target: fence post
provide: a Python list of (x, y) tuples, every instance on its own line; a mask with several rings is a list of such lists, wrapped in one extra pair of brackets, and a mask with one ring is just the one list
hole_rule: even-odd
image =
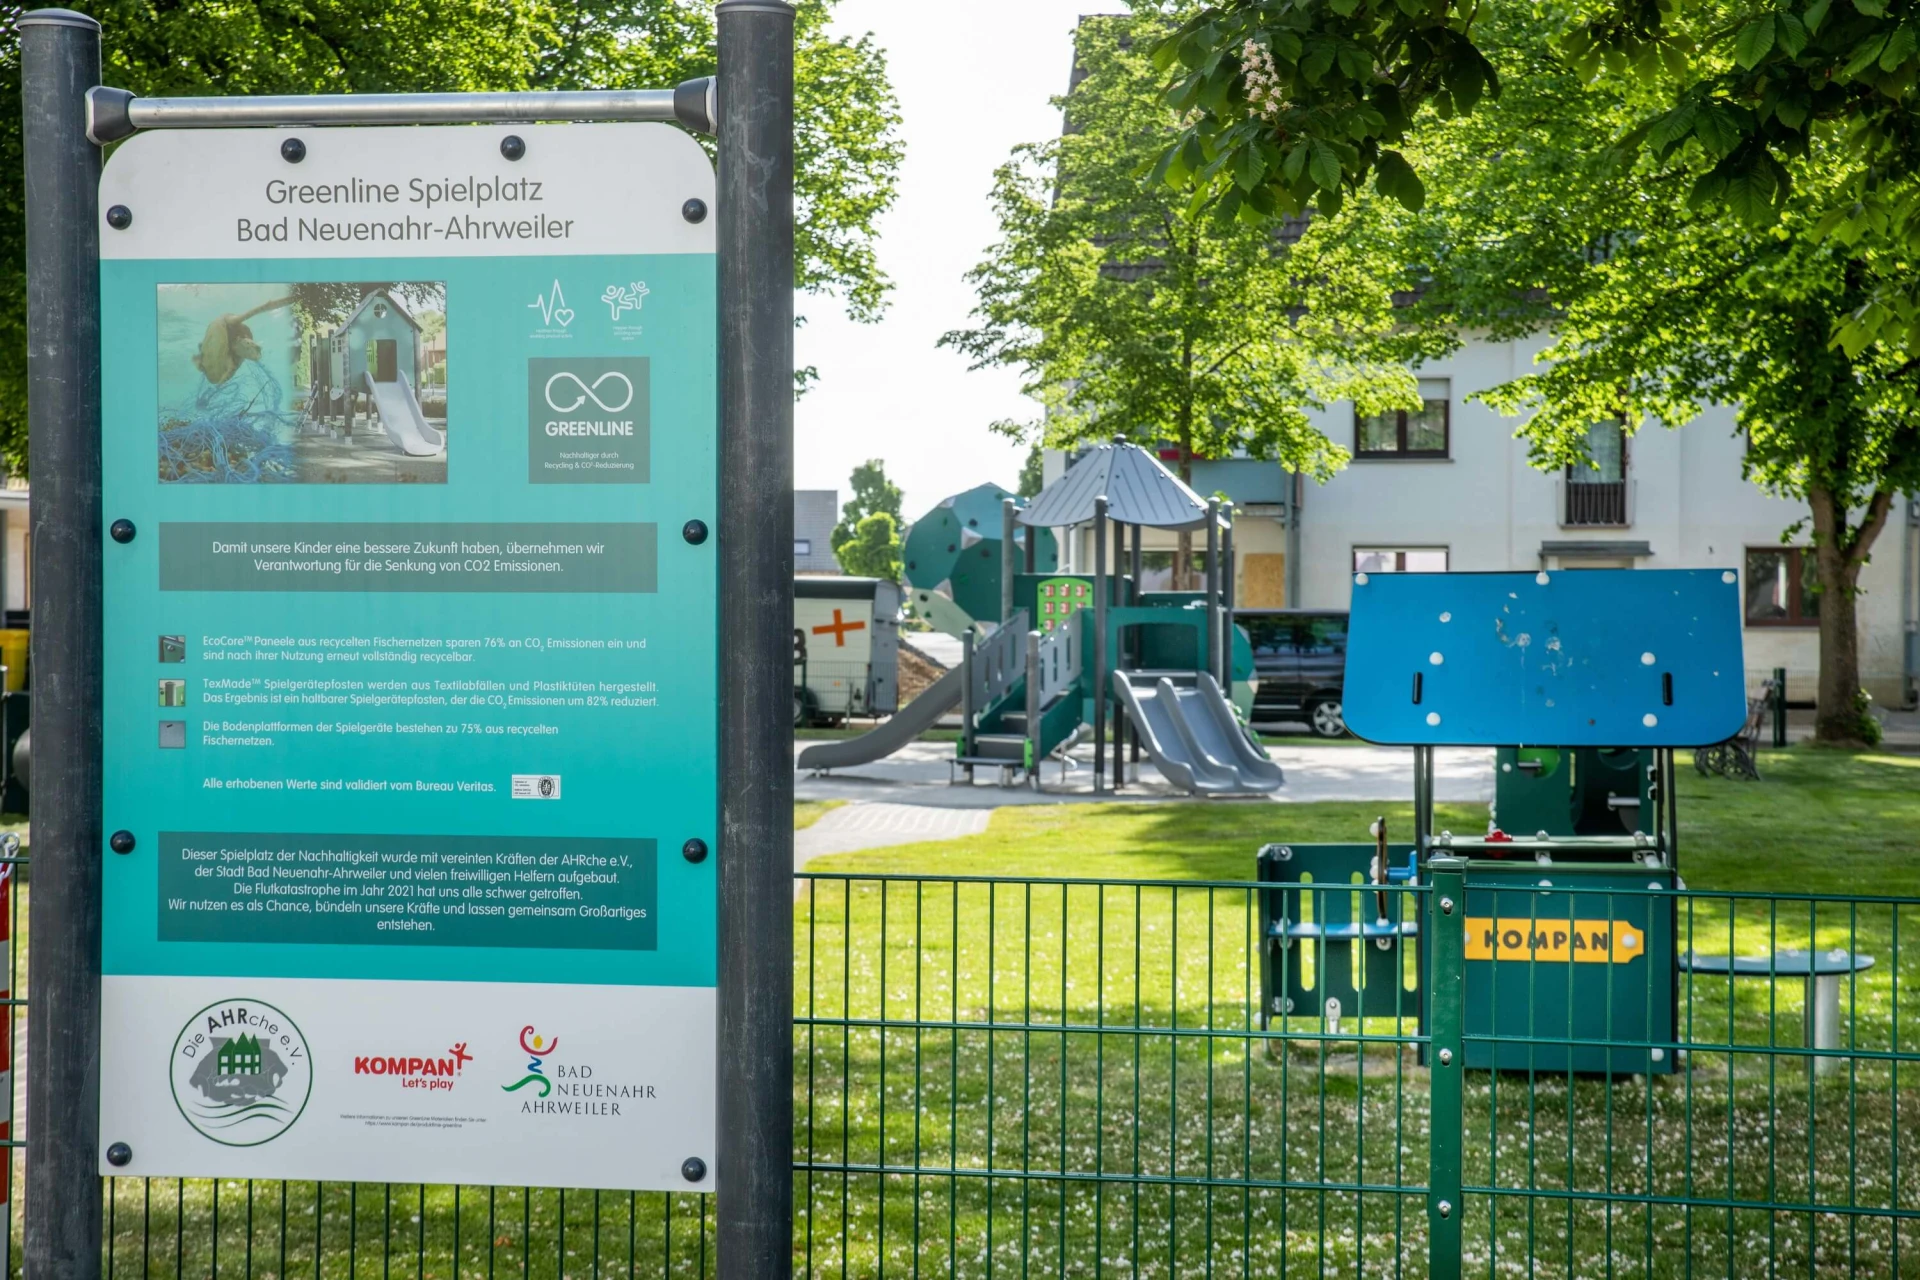
[(779, 1280), (792, 1274), (793, 755), (788, 711), (791, 696), (794, 220), (793, 201), (793, 8), (776, 0), (721, 0), (716, 9), (719, 107), (717, 191), (721, 506), (717, 536), (721, 591), (720, 785), (717, 1151), (715, 1229), (719, 1280)]
[(1772, 725), (1772, 746), (1777, 749), (1784, 749), (1787, 745), (1786, 668), (1773, 668)]
[(32, 512), (33, 578), (39, 584), (30, 650), (34, 681), (32, 889), (29, 908), (32, 962), (28, 1021), (25, 1273), (39, 1277), (84, 1280), (101, 1275), (102, 1211), (98, 1109), (102, 860), (101, 801), (102, 561), (98, 148), (87, 138), (86, 95), (100, 80), (100, 27), (93, 19), (71, 11), (47, 8), (19, 18), (25, 164), (29, 450), (35, 490)]
[(1462, 1273), (1462, 1201), (1464, 1126), (1463, 1102), (1465, 979), (1465, 860), (1438, 855), (1427, 863), (1432, 887), (1428, 911), (1431, 970), (1429, 980), (1430, 1157), (1428, 1206), (1430, 1239), (1430, 1276), (1435, 1280), (1458, 1280)]

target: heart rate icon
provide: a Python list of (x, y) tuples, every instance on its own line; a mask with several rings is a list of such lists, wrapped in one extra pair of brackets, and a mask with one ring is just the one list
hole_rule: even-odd
[(575, 314), (567, 305), (559, 281), (555, 278), (548, 293), (528, 304), (528, 309), (540, 311), (543, 324), (550, 326), (557, 324), (562, 330), (569, 326)]

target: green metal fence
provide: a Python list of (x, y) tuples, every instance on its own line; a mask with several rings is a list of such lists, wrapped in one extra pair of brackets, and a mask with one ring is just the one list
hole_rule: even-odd
[[(1920, 1276), (1919, 1095), (1919, 963), (1902, 955), (1901, 935), (1920, 925), (1920, 900), (1619, 890), (1603, 908), (1609, 918), (1669, 912), (1681, 952), (1695, 958), (1672, 978), (1678, 1033), (1669, 1041), (1574, 1037), (1469, 1016), (1478, 983), (1566, 984), (1570, 965), (1532, 951), (1491, 964), (1468, 944), (1469, 868), (1385, 891), (1421, 935), (1395, 973), (1406, 1001), (1389, 1017), (1307, 1019), (1262, 1007), (1261, 954), (1312, 984), (1326, 957), (1307, 946), (1275, 947), (1255, 883), (802, 874), (796, 894), (795, 1272), (820, 1277), (1590, 1277)], [(109, 1275), (334, 1280), (709, 1275), (714, 1265), (709, 1202), (704, 1196), (464, 1187), (118, 1179), (107, 1182)], [(1790, 970), (1796, 950), (1873, 958), (1833, 983), (1832, 1047), (1807, 1043), (1809, 983)], [(1610, 1076), (1543, 1067), (1583, 1043), (1653, 1067)], [(1544, 868), (1526, 913), (1548, 924), (1569, 914)], [(1310, 888), (1303, 913), (1338, 919), (1346, 884)], [(1774, 957), (1772, 972), (1709, 973), (1715, 957)], [(1468, 1058), (1498, 1051), (1536, 1061), (1497, 1073), (1467, 1069)], [(1424, 1035), (1418, 1013), (1422, 985), (1434, 1001)]]

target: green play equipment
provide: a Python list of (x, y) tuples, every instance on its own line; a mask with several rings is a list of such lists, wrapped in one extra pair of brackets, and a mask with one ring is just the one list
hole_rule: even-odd
[(1496, 750), (1495, 801), (1491, 816), (1497, 826), (1510, 832), (1559, 837), (1617, 835), (1638, 829), (1641, 814), (1652, 814), (1656, 763), (1652, 750), (1584, 747), (1578, 748), (1501, 747)]
[[(1377, 824), (1371, 844), (1266, 844), (1256, 858), (1263, 920), (1262, 1007), (1265, 1019), (1312, 1018), (1337, 1036), (1342, 1018), (1416, 1018), (1427, 1035), (1429, 981), (1465, 983), (1465, 1066), (1617, 1075), (1673, 1072), (1678, 999), (1675, 891), (1680, 889), (1673, 748), (1723, 740), (1745, 719), (1740, 603), (1735, 575), (1721, 571), (1356, 575), (1349, 629), (1347, 723), (1363, 739), (1414, 747), (1415, 812), (1411, 843), (1391, 843)], [(1496, 746), (1496, 794), (1484, 835), (1434, 830), (1433, 750), (1440, 745)], [(1458, 969), (1434, 973), (1425, 950), (1434, 910), (1464, 912), (1467, 941)], [(1420, 891), (1437, 865), (1465, 875), (1461, 902)]]
[[(1025, 505), (1024, 500), (990, 482), (945, 499), (911, 526), (902, 551), (904, 571), (914, 611), (936, 629), (957, 637), (976, 624), (998, 624), (1002, 617), (1003, 565), (1008, 559), (1001, 542), (1007, 531), (1003, 513), (1003, 502), (1013, 501), (1016, 511)], [(1058, 563), (1058, 546), (1051, 529), (1013, 528), (1013, 560), (1023, 561), (1028, 537), (1034, 538), (1035, 562), (1040, 569), (1053, 569)]]

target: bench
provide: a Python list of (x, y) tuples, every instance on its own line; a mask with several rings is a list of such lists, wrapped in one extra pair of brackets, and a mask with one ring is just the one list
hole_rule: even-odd
[(1765, 682), (1759, 695), (1748, 699), (1748, 716), (1739, 733), (1723, 742), (1697, 748), (1694, 753), (1695, 770), (1703, 776), (1718, 775), (1724, 777), (1758, 781), (1759, 777), (1755, 755), (1768, 711), (1772, 706), (1775, 695), (1775, 684), (1770, 680)]
[[(1813, 952), (1783, 949), (1768, 956), (1734, 957), (1686, 952), (1679, 959), (1680, 970), (1704, 974), (1726, 974), (1732, 977), (1802, 978), (1805, 985), (1805, 1027), (1803, 1045), (1816, 1050), (1840, 1048), (1840, 978), (1874, 967), (1875, 957), (1836, 948)], [(1815, 1073), (1825, 1073), (1840, 1065), (1842, 1058), (1818, 1056), (1813, 1058)]]

